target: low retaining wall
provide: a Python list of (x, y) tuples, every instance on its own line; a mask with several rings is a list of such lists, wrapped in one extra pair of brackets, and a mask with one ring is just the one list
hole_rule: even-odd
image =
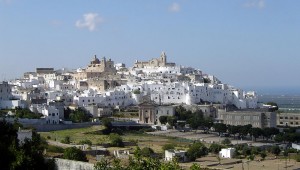
[(89, 163), (85, 162), (76, 161), (64, 159), (55, 158), (55, 169), (58, 170), (94, 170), (94, 164)]

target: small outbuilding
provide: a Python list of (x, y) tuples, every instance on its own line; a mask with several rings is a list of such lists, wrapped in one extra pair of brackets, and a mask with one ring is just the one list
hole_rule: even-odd
[(219, 151), (219, 156), (222, 158), (233, 158), (235, 150), (235, 148), (223, 148), (225, 149), (221, 149), (220, 153)]
[(172, 158), (177, 158), (179, 162), (186, 162), (188, 160), (186, 155), (187, 153), (186, 151), (180, 150), (165, 150), (165, 161), (171, 161), (174, 159)]

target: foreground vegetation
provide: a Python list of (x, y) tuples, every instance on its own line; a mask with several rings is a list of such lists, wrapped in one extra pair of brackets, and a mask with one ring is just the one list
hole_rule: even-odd
[(43, 154), (44, 149), (47, 147), (47, 143), (40, 137), (40, 135), (33, 131), (32, 140), (25, 140), (24, 143), (19, 143), (17, 136), (17, 131), (18, 127), (17, 124), (12, 124), (5, 121), (0, 121), (0, 161), (1, 169), (54, 169), (54, 165), (52, 161), (45, 161)]

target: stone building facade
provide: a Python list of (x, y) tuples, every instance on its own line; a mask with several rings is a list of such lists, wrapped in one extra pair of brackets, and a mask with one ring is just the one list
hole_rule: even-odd
[(139, 105), (139, 122), (141, 123), (152, 124), (156, 124), (161, 125), (159, 118), (162, 116), (174, 116), (175, 114), (175, 108), (176, 106), (169, 105), (165, 106), (161, 105), (161, 106), (154, 104), (156, 103), (150, 102), (144, 102), (140, 104)]
[(115, 75), (117, 71), (116, 70), (114, 65), (114, 61), (113, 61), (110, 59), (106, 60), (106, 59), (104, 56), (101, 60), (101, 62), (95, 55), (86, 69), (82, 69), (77, 71), (73, 76), (75, 80), (79, 80), (88, 79), (92, 78), (103, 77), (107, 75)]
[(224, 110), (219, 109), (218, 112), (218, 118), (217, 120), (221, 123), (223, 123), (229, 125), (233, 125), (238, 126), (236, 125), (241, 125), (241, 126), (250, 124), (254, 127), (262, 128), (269, 127), (276, 127), (276, 118), (277, 120), (276, 114), (275, 112), (271, 112), (255, 111), (256, 110), (250, 111), (245, 111), (241, 110), (233, 111), (226, 112), (228, 111)]
[(148, 61), (137, 61), (134, 63), (134, 67), (138, 68), (151, 67), (174, 67), (175, 65), (175, 63), (167, 63), (167, 57), (165, 53), (166, 52), (162, 52), (161, 56), (159, 58), (155, 58)]
[(300, 114), (298, 113), (278, 113), (277, 116), (277, 126), (284, 126), (295, 127), (299, 127), (300, 125)]

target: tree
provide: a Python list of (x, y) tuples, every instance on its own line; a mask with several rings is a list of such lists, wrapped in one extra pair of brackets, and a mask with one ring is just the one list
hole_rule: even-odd
[(0, 161), (1, 169), (46, 169), (52, 165), (46, 162), (43, 156), (43, 152), (47, 144), (34, 130), (32, 133), (32, 140), (25, 139), (24, 143), (19, 144), (17, 137), (17, 129), (12, 124), (7, 122), (5, 120), (0, 122)]
[(220, 142), (224, 145), (230, 145), (231, 144), (231, 140), (228, 138), (226, 138)]
[(63, 157), (65, 159), (80, 161), (88, 162), (86, 161), (88, 161), (86, 156), (83, 151), (75, 147), (69, 147), (71, 148), (67, 148), (64, 150)]
[(223, 147), (223, 146), (219, 144), (214, 143), (210, 145), (209, 150), (211, 152), (217, 154), (220, 152)]
[(141, 149), (141, 156), (145, 157), (149, 157), (153, 155), (154, 153), (153, 149), (148, 147), (143, 147), (145, 148)]
[(195, 161), (196, 158), (199, 158), (208, 154), (208, 150), (206, 146), (200, 142), (195, 142), (197, 143), (193, 143), (189, 148), (187, 151), (187, 155), (188, 157), (191, 161)]
[(274, 112), (274, 111), (278, 110), (278, 106), (277, 103), (273, 102), (267, 102), (266, 104), (271, 106), (273, 107), (269, 108), (269, 110)]
[(133, 92), (133, 94), (140, 94), (141, 93), (139, 89), (135, 89)]
[(235, 139), (235, 135), (239, 132), (239, 127), (237, 126), (232, 125), (228, 125), (227, 127), (228, 131), (228, 133), (234, 136)]
[(263, 136), (267, 138), (267, 140), (271, 138), (273, 136), (278, 134), (279, 132), (280, 131), (276, 128), (272, 127), (271, 128), (267, 127), (268, 128), (264, 128), (263, 131)]
[(18, 145), (17, 136), (17, 131), (13, 126), (12, 124), (5, 121), (0, 121), (0, 162), (1, 168), (6, 169), (10, 169), (11, 164), (14, 162), (15, 158), (14, 150), (15, 150)]
[(77, 123), (81, 122), (85, 122), (89, 121), (90, 116), (89, 115), (85, 113), (85, 111), (79, 108), (80, 109), (78, 109), (74, 111), (69, 116), (70, 120), (72, 120), (72, 122), (76, 122)]
[(95, 170), (112, 170), (111, 164), (109, 160), (104, 158), (103, 158), (95, 164), (94, 167)]
[(169, 143), (164, 145), (163, 144), (162, 149), (163, 151), (173, 149), (175, 149), (174, 144)]
[(110, 134), (112, 130), (113, 126), (111, 122), (111, 119), (107, 118), (103, 118), (101, 121), (103, 126), (106, 128), (102, 130), (103, 134)]
[(192, 115), (188, 118), (187, 122), (191, 125), (189, 126), (194, 129), (198, 129), (198, 127), (203, 126), (204, 122), (203, 114), (201, 110), (197, 111), (193, 113), (189, 114)]
[(256, 141), (257, 138), (263, 134), (263, 130), (260, 128), (252, 128), (250, 133), (252, 133), (250, 134), (254, 137), (254, 141)]
[(21, 108), (16, 108), (16, 113), (15, 117), (20, 118), (36, 119), (38, 119), (42, 117), (42, 114), (41, 114), (37, 113), (39, 114), (34, 113), (30, 110), (26, 108), (25, 109)]
[(168, 116), (161, 116), (160, 115), (159, 120), (161, 124), (166, 124), (167, 122)]
[(123, 147), (124, 145), (123, 141), (120, 135), (112, 133), (112, 134), (109, 135), (110, 142), (111, 146), (118, 147)]
[(250, 124), (242, 126), (238, 126), (239, 128), (239, 135), (241, 139), (242, 137), (242, 139), (249, 134), (252, 127), (252, 125)]
[(260, 154), (261, 158), (264, 160), (267, 155), (265, 151), (262, 151)]
[(177, 118), (173, 116), (168, 116), (167, 119), (168, 124), (171, 126), (175, 126), (175, 125), (177, 122)]
[(280, 154), (281, 150), (279, 147), (280, 146), (272, 146), (270, 150), (271, 153), (277, 156)]
[(193, 163), (191, 167), (190, 166), (190, 170), (201, 170), (201, 168), (199, 164)]
[(14, 168), (16, 169), (20, 169), (18, 168), (25, 169), (43, 169), (48, 167), (49, 166), (45, 160), (43, 156), (43, 153), (47, 145), (47, 142), (43, 139), (40, 137), (41, 136), (34, 131), (32, 133), (32, 138), (31, 140), (27, 139), (26, 138), (24, 143), (20, 145), (19, 149), (19, 153), (17, 155), (17, 167)]
[(221, 133), (225, 133), (227, 131), (227, 127), (226, 124), (220, 123), (215, 123), (213, 126), (213, 127), (215, 130), (215, 131), (219, 133), (219, 137)]
[(276, 142), (281, 142), (286, 141), (285, 138), (285, 134), (284, 134), (281, 132), (275, 136), (274, 139)]

